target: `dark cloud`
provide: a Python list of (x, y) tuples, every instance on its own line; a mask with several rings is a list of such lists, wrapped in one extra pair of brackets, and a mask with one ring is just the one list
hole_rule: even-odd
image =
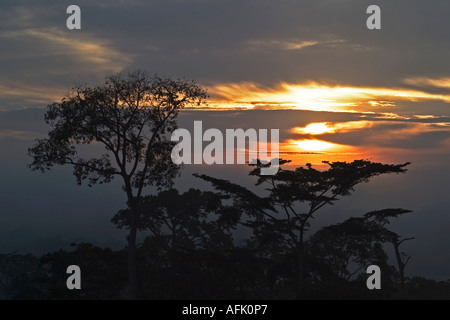
[[(3, 1), (0, 7), (1, 43), (0, 64), (2, 68), (2, 81), (7, 79), (17, 86), (53, 87), (55, 92), (61, 92), (75, 81), (98, 81), (107, 73), (126, 69), (143, 68), (163, 75), (193, 78), (205, 84), (248, 81), (272, 86), (281, 82), (297, 83), (310, 80), (361, 86), (405, 86), (404, 79), (417, 76), (437, 78), (449, 75), (448, 55), (450, 48), (448, 37), (450, 9), (445, 1), (377, 1), (382, 10), (382, 30), (370, 31), (366, 28), (366, 8), (372, 3), (368, 1), (295, 1), (291, 0), (207, 1), (194, 0), (174, 1), (121, 1), (95, 2), (83, 0), (77, 3), (82, 9), (82, 31), (68, 31), (65, 26), (67, 1), (46, 0), (31, 4), (23, 1)], [(14, 108), (18, 105), (3, 94), (0, 99), (3, 108)], [(17, 96), (16, 100), (28, 106), (37, 104)]]

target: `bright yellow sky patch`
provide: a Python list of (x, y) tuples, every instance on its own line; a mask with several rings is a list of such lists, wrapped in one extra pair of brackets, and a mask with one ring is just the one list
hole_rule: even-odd
[(326, 141), (315, 139), (303, 139), (301, 140), (288, 140), (285, 144), (281, 145), (281, 151), (288, 152), (334, 152), (338, 153), (343, 152), (351, 152), (353, 147), (333, 143)]
[(295, 128), (294, 131), (297, 132), (305, 134), (317, 135), (327, 133), (331, 133), (335, 132), (333, 128), (328, 126), (327, 123), (312, 123), (303, 128)]
[(233, 106), (250, 109), (256, 108), (269, 109), (293, 109), (319, 111), (356, 112), (373, 110), (382, 111), (382, 109), (394, 106), (396, 101), (405, 100), (409, 101), (426, 100), (439, 100), (450, 103), (450, 94), (445, 93), (440, 94), (401, 88), (388, 89), (388, 88), (337, 86), (309, 82), (301, 84), (293, 84), (283, 83), (274, 88), (265, 88), (253, 83), (233, 84), (223, 84), (214, 86), (209, 89), (213, 96), (211, 107), (220, 108), (229, 108)]
[(367, 121), (353, 121), (338, 123), (329, 123), (325, 122), (317, 123), (311, 123), (304, 127), (297, 127), (292, 129), (291, 132), (295, 133), (315, 135), (327, 134), (341, 132), (347, 132), (353, 130), (357, 130), (371, 127), (373, 124), (373, 122)]
[(314, 152), (321, 151), (326, 151), (334, 147), (335, 147), (335, 145), (331, 143), (323, 141), (317, 140), (301, 140), (295, 142), (296, 146), (300, 149), (304, 151), (316, 151)]

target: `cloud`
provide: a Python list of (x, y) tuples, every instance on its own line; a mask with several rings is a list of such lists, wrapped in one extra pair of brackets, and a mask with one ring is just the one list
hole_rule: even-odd
[(292, 41), (272, 40), (248, 40), (248, 45), (251, 49), (272, 48), (284, 50), (298, 50), (313, 46), (320, 44), (320, 41)]
[(41, 42), (41, 46), (46, 48), (48, 56), (63, 56), (87, 64), (87, 68), (94, 68), (101, 72), (112, 72), (116, 73), (121, 71), (133, 62), (133, 55), (124, 53), (116, 49), (109, 41), (98, 39), (88, 34), (78, 34), (78, 36), (68, 36), (68, 33), (55, 28), (49, 29), (26, 29), (15, 31), (11, 31), (3, 32), (0, 37), (9, 38), (31, 40), (37, 40)]
[(379, 150), (389, 148), (393, 148), (411, 153), (422, 152), (419, 150), (428, 150), (436, 154), (448, 154), (448, 145), (446, 141), (450, 140), (450, 122), (439, 122), (440, 120), (431, 123), (421, 122), (429, 119), (409, 120), (377, 120), (339, 122), (337, 123), (326, 123), (325, 127), (314, 126), (321, 123), (314, 123), (298, 128), (293, 128), (290, 132), (296, 140), (302, 137), (308, 138), (319, 134), (332, 143), (347, 144), (356, 148), (362, 153), (374, 153), (373, 150)]
[(353, 121), (337, 123), (317, 122), (311, 123), (304, 127), (298, 127), (291, 129), (291, 132), (296, 133), (303, 134), (316, 135), (338, 133), (347, 132), (355, 130), (359, 130), (372, 127), (374, 123), (366, 120), (362, 120), (360, 121)]
[(435, 79), (431, 78), (421, 77), (413, 77), (415, 78), (410, 78), (404, 79), (404, 83), (415, 86), (422, 87), (434, 87), (441, 88), (450, 89), (450, 77), (444, 77)]
[(274, 87), (264, 87), (254, 83), (235, 83), (215, 85), (209, 88), (213, 98), (213, 105), (220, 107), (222, 102), (228, 109), (233, 103), (237, 106), (248, 108), (273, 109), (297, 109), (319, 111), (362, 112), (378, 112), (395, 107), (397, 101), (414, 101), (439, 100), (450, 104), (450, 94), (440, 93), (431, 93), (403, 88), (363, 87), (327, 85), (315, 82), (299, 83), (282, 83)]
[(286, 51), (301, 50), (309, 47), (318, 46), (324, 46), (335, 47), (342, 44), (346, 43), (346, 40), (340, 39), (334, 35), (327, 34), (325, 35), (320, 35), (320, 39), (311, 40), (293, 39), (256, 39), (248, 40), (246, 43), (248, 48), (252, 50), (272, 49), (279, 50), (288, 50)]
[(2, 53), (0, 53), (0, 64), (2, 68), (2, 74), (0, 78), (0, 110), (33, 107), (41, 106), (59, 100), (75, 82), (85, 82), (92, 84), (92, 80), (101, 80), (105, 75), (119, 73), (134, 63), (134, 55), (121, 51), (113, 41), (100, 38), (86, 31), (78, 32), (67, 31), (62, 28), (50, 27), (52, 28), (17, 28), (13, 30), (0, 31), (0, 41), (2, 45)]
[(5, 79), (1, 79), (0, 88), (0, 98), (18, 98), (24, 102), (29, 102), (35, 104), (45, 104), (61, 100), (62, 95), (66, 90), (65, 88), (52, 86), (38, 85), (28, 84), (23, 82), (17, 81), (13, 81)]
[(373, 141), (380, 142), (390, 142), (394, 141), (411, 139), (416, 136), (419, 136), (431, 133), (436, 133), (441, 134), (442, 137), (448, 136), (450, 132), (450, 123), (412, 123), (392, 122), (386, 123), (380, 122), (382, 123), (378, 123), (378, 130), (372, 134)]
[(34, 139), (37, 135), (36, 133), (27, 131), (19, 130), (0, 130), (0, 140), (9, 138), (10, 139), (20, 140), (24, 141), (28, 141)]

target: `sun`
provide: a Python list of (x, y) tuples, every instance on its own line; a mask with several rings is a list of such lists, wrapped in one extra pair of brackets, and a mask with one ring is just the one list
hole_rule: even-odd
[(318, 135), (326, 133), (334, 133), (335, 131), (333, 128), (328, 126), (327, 123), (311, 123), (306, 126), (307, 127), (301, 128), (295, 128), (294, 130), (297, 132), (304, 134)]
[(360, 120), (359, 121), (339, 122), (336, 123), (320, 122), (309, 123), (306, 127), (296, 127), (290, 130), (292, 133), (299, 134), (316, 135), (329, 134), (350, 132), (350, 131), (368, 128), (372, 127), (374, 125), (370, 121)]
[(319, 140), (301, 140), (299, 141), (295, 141), (295, 145), (300, 149), (304, 151), (312, 151), (316, 152), (321, 151), (326, 151), (331, 149), (337, 146), (335, 144)]

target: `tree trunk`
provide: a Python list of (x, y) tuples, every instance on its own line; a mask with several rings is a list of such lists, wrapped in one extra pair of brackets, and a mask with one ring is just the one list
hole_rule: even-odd
[(130, 300), (138, 300), (137, 276), (136, 248), (137, 226), (137, 214), (136, 210), (131, 209), (131, 217), (130, 230), (128, 240), (128, 264), (129, 280)]
[(304, 232), (305, 231), (301, 230), (299, 239), (298, 248), (299, 257), (298, 262), (298, 282), (299, 290), (298, 288), (299, 295), (298, 299), (302, 299), (304, 294), (305, 281), (304, 274)]
[(399, 245), (398, 241), (394, 241), (393, 244), (397, 262), (400, 276), (401, 294), (405, 293), (404, 292), (405, 286), (405, 268), (406, 266), (401, 257), (400, 248), (399, 250)]

